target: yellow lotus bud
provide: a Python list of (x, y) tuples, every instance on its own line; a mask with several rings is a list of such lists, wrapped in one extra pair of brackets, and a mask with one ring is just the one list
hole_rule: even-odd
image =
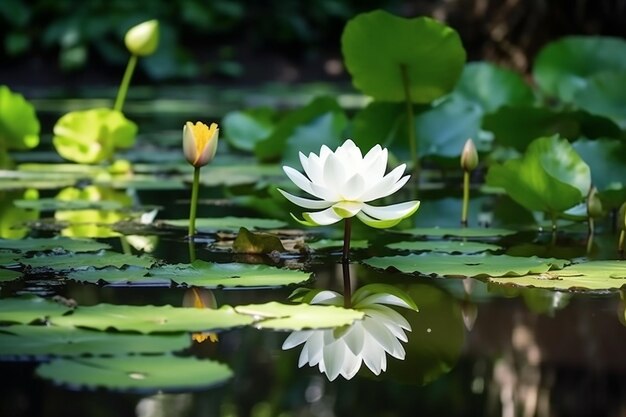
[(591, 187), (590, 191), (587, 198), (587, 210), (588, 216), (594, 218), (600, 218), (603, 214), (603, 210), (601, 201), (598, 196), (596, 187)]
[(210, 127), (200, 121), (195, 124), (187, 122), (183, 129), (183, 149), (185, 157), (189, 163), (195, 167), (200, 167), (209, 163), (214, 157), (217, 149), (219, 130), (217, 123), (211, 123)]
[(159, 40), (159, 24), (157, 20), (150, 20), (145, 22), (144, 22), (137, 25), (128, 30), (125, 36), (125, 43), (127, 48), (133, 55), (142, 56), (152, 55), (158, 46)]
[(471, 171), (477, 167), (478, 163), (478, 156), (477, 151), (472, 139), (468, 139), (465, 144), (462, 153), (460, 162), (461, 166), (464, 171)]

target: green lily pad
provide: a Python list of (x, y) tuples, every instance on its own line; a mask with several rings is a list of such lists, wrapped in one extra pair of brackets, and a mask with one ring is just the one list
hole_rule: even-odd
[(464, 253), (469, 254), (490, 251), (497, 251), (503, 248), (502, 247), (495, 245), (477, 242), (452, 240), (445, 241), (410, 241), (393, 243), (386, 246), (392, 249), (419, 251), (426, 251), (452, 253)]
[(140, 286), (144, 287), (167, 286), (172, 286), (171, 277), (163, 276), (149, 276), (150, 269), (141, 267), (130, 267), (122, 269), (110, 268), (96, 269), (90, 266), (88, 269), (73, 271), (67, 275), (67, 279), (80, 282), (109, 285), (114, 286)]
[(110, 245), (89, 239), (72, 239), (65, 237), (57, 237), (53, 238), (32, 238), (17, 240), (10, 240), (0, 239), (0, 249), (9, 249), (18, 252), (26, 252), (55, 251), (60, 250), (70, 252), (91, 252), (109, 249)]
[(483, 238), (493, 238), (511, 235), (517, 233), (516, 231), (507, 229), (495, 228), (474, 228), (470, 227), (466, 228), (441, 228), (436, 227), (432, 228), (415, 228), (400, 230), (393, 230), (396, 232), (418, 236), (441, 237)]
[(557, 136), (537, 138), (530, 144), (522, 158), (509, 160), (502, 164), (495, 164), (490, 167), (487, 177), (487, 184), (491, 186), (502, 187), (513, 200), (532, 211), (540, 211), (549, 213), (553, 216), (570, 208), (581, 202), (587, 194), (591, 184), (591, 176), (589, 167), (577, 153), (568, 141)]
[[(325, 249), (332, 248), (342, 248), (344, 243), (343, 239), (321, 239), (307, 244), (308, 247), (315, 250)], [(369, 244), (367, 240), (350, 240), (350, 249), (367, 249)]]
[(70, 307), (61, 304), (41, 297), (31, 296), (21, 296), (23, 297), (5, 298), (0, 300), (0, 323), (14, 323), (27, 324), (39, 320), (43, 321), (47, 318), (54, 316), (59, 316), (70, 311)]
[(11, 270), (3, 268), (0, 268), (0, 282), (7, 282), (15, 280), (20, 278), (23, 274), (22, 272), (16, 271)]
[(579, 90), (574, 97), (574, 103), (579, 107), (593, 114), (604, 116), (609, 118), (619, 125), (622, 129), (626, 129), (626, 93), (623, 88), (616, 88), (616, 86), (621, 86), (626, 85), (626, 67), (619, 72), (603, 72), (596, 74), (588, 79), (586, 86)]
[(362, 149), (370, 149), (377, 144), (387, 148), (394, 143), (403, 143), (406, 139), (406, 109), (404, 104), (400, 103), (393, 103), (372, 101), (356, 113), (352, 120), (353, 141)]
[(528, 287), (544, 288), (548, 289), (580, 291), (587, 290), (616, 290), (626, 285), (626, 261), (588, 261), (590, 262), (570, 265), (560, 270), (550, 271), (536, 275), (527, 275), (519, 277), (507, 278), (490, 278), (489, 281), (498, 284)]
[(1, 250), (0, 251), (0, 265), (5, 266), (19, 266), (19, 262), (16, 260), (20, 258), (20, 254), (11, 251)]
[(516, 257), (505, 255), (455, 255), (431, 253), (421, 255), (413, 254), (402, 256), (380, 257), (369, 258), (362, 262), (376, 268), (386, 269), (391, 267), (405, 273), (418, 273), (422, 275), (428, 275), (448, 277), (470, 277), (474, 278), (485, 277), (519, 276), (531, 273), (543, 273), (553, 269), (562, 268), (569, 261), (551, 258), (525, 257)]
[(34, 268), (58, 271), (86, 269), (90, 267), (101, 268), (109, 266), (114, 266), (120, 268), (127, 265), (131, 266), (148, 267), (154, 264), (157, 260), (147, 255), (137, 256), (129, 255), (108, 251), (102, 251), (97, 253), (83, 253), (77, 254), (71, 253), (59, 255), (43, 255), (31, 257), (23, 257), (18, 260), (22, 264)]
[(260, 264), (226, 263), (211, 263), (196, 259), (191, 265), (187, 264), (169, 265), (153, 269), (149, 271), (151, 278), (168, 278), (176, 283), (191, 286), (198, 286), (208, 288), (227, 288), (246, 287), (250, 288), (265, 287), (276, 287), (303, 283), (311, 279), (312, 274), (296, 270), (278, 268)]
[(472, 62), (465, 65), (463, 72), (459, 81), (455, 88), (455, 94), (460, 95), (469, 101), (478, 104), (484, 113), (489, 113), (495, 111), (504, 105), (531, 105), (534, 100), (534, 96), (531, 87), (525, 82), (520, 74), (508, 69), (501, 67), (489, 62)]
[(338, 327), (348, 325), (357, 320), (362, 319), (363, 313), (355, 310), (332, 306), (301, 304), (293, 305), (283, 304), (276, 302), (271, 302), (264, 304), (259, 304), (235, 307), (235, 310), (239, 313), (253, 316), (256, 320), (255, 327), (264, 329), (283, 330), (297, 330), (327, 328)]
[(158, 306), (149, 305), (139, 306), (103, 304), (91, 306), (82, 306), (75, 309), (72, 314), (50, 319), (51, 324), (61, 326), (81, 327), (100, 330), (115, 329), (121, 331), (133, 331), (142, 333), (163, 332), (195, 332), (223, 330), (250, 324), (254, 322), (252, 317), (237, 313), (232, 307), (224, 306), (218, 309), (205, 309), (174, 307), (170, 305)]
[(137, 131), (137, 125), (126, 118), (121, 112), (106, 108), (93, 109), (69, 112), (61, 117), (56, 123), (53, 129), (54, 133), (53, 143), (58, 153), (64, 158), (71, 161), (81, 163), (98, 163), (112, 158), (116, 148), (128, 148), (134, 144)]
[(495, 112), (487, 115), (483, 118), (483, 129), (493, 132), (496, 143), (514, 148), (521, 152), (525, 151), (531, 142), (536, 138), (558, 134), (572, 142), (582, 136), (590, 138), (609, 137), (616, 137), (621, 134), (619, 126), (608, 118), (591, 114), (581, 110), (556, 110), (545, 107), (505, 106)]
[(254, 151), (255, 144), (260, 141), (269, 136), (273, 130), (275, 113), (272, 108), (259, 108), (241, 111), (235, 111), (227, 113), (222, 120), (224, 135), (229, 144), (235, 148), (250, 152)]
[[(280, 220), (259, 218), (235, 217), (228, 216), (217, 218), (200, 218), (196, 219), (196, 230), (200, 233), (210, 233), (218, 231), (238, 231), (242, 226), (249, 230), (268, 229), (277, 229), (286, 226), (286, 222)], [(177, 219), (175, 220), (161, 220), (159, 223), (171, 226), (188, 228), (189, 219)]]
[(59, 359), (40, 365), (36, 371), (38, 376), (52, 381), (56, 384), (75, 389), (92, 389), (103, 388), (114, 391), (135, 392), (143, 393), (150, 392), (166, 392), (170, 391), (179, 392), (203, 389), (225, 382), (233, 375), (231, 370), (225, 365), (211, 360), (166, 355), (162, 356), (134, 356), (109, 358), (69, 359)]
[(405, 100), (405, 90), (403, 82), (403, 68), (406, 73), (411, 99), (413, 103), (428, 103), (452, 90), (462, 71), (466, 56), (459, 36), (455, 30), (431, 18), (423, 17), (408, 19), (396, 16), (380, 9), (370, 12), (360, 14), (346, 24), (341, 41), (344, 60), (356, 88), (378, 100), (396, 102)]
[(35, 357), (39, 358), (53, 356), (68, 357), (90, 355), (89, 356), (158, 353), (163, 353), (181, 350), (187, 348), (191, 343), (189, 334), (147, 335), (127, 334), (95, 331), (66, 327), (14, 325), (7, 327), (0, 328), (0, 357), (21, 359)]
[(567, 36), (550, 43), (540, 50), (533, 65), (533, 77), (541, 90), (566, 102), (571, 102), (576, 93), (587, 85), (588, 78), (598, 73), (606, 71), (626, 71), (626, 41), (619, 38), (596, 36)]
[(36, 115), (34, 106), (30, 103), (19, 93), (14, 93), (6, 86), (2, 85), (0, 88), (0, 148), (21, 150), (35, 148), (39, 143), (40, 124)]

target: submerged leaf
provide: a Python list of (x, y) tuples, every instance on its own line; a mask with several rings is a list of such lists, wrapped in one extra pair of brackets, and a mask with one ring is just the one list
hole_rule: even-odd
[(183, 392), (193, 390), (205, 389), (211, 386), (225, 382), (233, 375), (231, 370), (225, 365), (211, 360), (166, 355), (162, 356), (126, 356), (106, 358), (57, 359), (39, 366), (36, 371), (38, 376), (50, 380), (56, 384), (75, 389), (92, 389), (103, 388), (114, 391), (145, 393), (152, 392)]
[(233, 243), (232, 250), (236, 253), (267, 254), (275, 251), (280, 252), (285, 252), (285, 249), (279, 237), (269, 233), (254, 233), (243, 227), (241, 227), (237, 236)]

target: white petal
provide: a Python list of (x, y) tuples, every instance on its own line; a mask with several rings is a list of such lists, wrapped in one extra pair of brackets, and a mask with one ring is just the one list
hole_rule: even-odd
[(295, 185), (297, 185), (299, 188), (308, 193), (314, 195), (311, 186), (311, 181), (305, 177), (302, 173), (288, 166), (282, 166), (285, 173)]
[(341, 375), (347, 380), (351, 379), (356, 375), (359, 370), (361, 366), (362, 360), (360, 355), (353, 355), (351, 351), (346, 351), (344, 359), (344, 363), (342, 369)]
[(341, 199), (338, 193), (333, 188), (329, 188), (319, 184), (315, 183), (311, 183), (312, 194), (317, 197), (323, 200), (334, 202), (338, 201)]
[[(402, 221), (402, 218), (398, 219), (386, 220), (378, 220), (371, 217), (366, 214), (362, 211), (356, 214), (356, 217), (368, 226), (381, 229), (393, 227)], [(302, 224), (309, 225), (304, 223)]]
[(310, 180), (314, 183), (320, 183), (323, 181), (322, 172), (322, 166), (319, 162), (319, 157), (311, 152), (308, 158), (300, 151), (299, 155), (302, 166), (306, 174)]
[(366, 342), (365, 347), (362, 352), (361, 356), (365, 364), (374, 374), (379, 375), (382, 369), (383, 361), (385, 357), (385, 353), (384, 349), (380, 346), (372, 335), (366, 332)]
[(277, 189), (286, 199), (295, 204), (301, 207), (309, 209), (323, 209), (327, 208), (332, 205), (332, 202), (328, 202), (323, 200), (313, 200), (300, 197), (291, 194), (286, 192), (281, 189)]
[(410, 201), (391, 205), (378, 207), (369, 205), (364, 203), (362, 209), (363, 212), (372, 217), (382, 220), (389, 220), (405, 218), (414, 213), (419, 207), (421, 201)]
[[(387, 164), (388, 153), (387, 149), (380, 150), (380, 146), (377, 145), (378, 148), (374, 147), (366, 156), (363, 163), (362, 170), (363, 175), (366, 175), (366, 179), (369, 184), (373, 185), (381, 181), (384, 176)], [(372, 153), (375, 149), (379, 150), (377, 153)]]
[(342, 340), (338, 340), (326, 346), (324, 350), (323, 360), (326, 372), (327, 378), (331, 381), (335, 380), (342, 370), (344, 359), (347, 349), (345, 345)]
[(312, 331), (313, 333), (309, 338), (305, 344), (307, 350), (308, 362), (309, 366), (314, 366), (318, 364), (323, 358), (324, 340), (324, 334), (327, 330), (319, 330), (315, 331)]
[(348, 332), (342, 337), (346, 344), (349, 350), (355, 355), (359, 355), (363, 348), (365, 339), (364, 334), (365, 332), (361, 322), (355, 322), (350, 328)]
[(373, 316), (380, 320), (386, 323), (388, 322), (398, 326), (399, 327), (411, 331), (411, 327), (407, 320), (399, 313), (393, 309), (382, 305), (371, 305), (366, 308), (362, 309), (362, 311), (367, 313), (368, 315)]
[(327, 157), (323, 167), (323, 174), (324, 182), (325, 186), (329, 189), (343, 181), (346, 176), (344, 166), (344, 162), (335, 155), (332, 154)]
[(297, 346), (305, 342), (311, 335), (313, 331), (294, 331), (284, 341), (282, 346), (282, 350), (287, 350)]
[[(399, 181), (406, 168), (404, 163), (393, 170), (385, 176), (377, 183), (369, 185), (371, 188), (361, 196), (361, 201), (366, 202), (390, 195), (402, 186), (395, 188), (396, 183)], [(408, 181), (407, 177), (402, 185)]]
[(318, 292), (311, 300), (310, 304), (336, 305), (343, 306), (344, 300), (344, 296), (336, 292), (328, 290)]
[(332, 207), (331, 207), (319, 212), (307, 212), (303, 213), (304, 220), (314, 223), (319, 226), (330, 225), (342, 220), (342, 217), (338, 216)]
[(359, 201), (359, 197), (364, 193), (366, 186), (366, 181), (361, 175), (357, 173), (350, 178), (344, 183), (339, 187), (339, 193), (342, 199), (352, 201)]

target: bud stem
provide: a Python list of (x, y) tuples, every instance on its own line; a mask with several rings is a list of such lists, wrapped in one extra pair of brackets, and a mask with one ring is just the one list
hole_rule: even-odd
[(464, 171), (463, 178), (463, 195), (462, 210), (462, 214), (461, 223), (463, 227), (468, 227), (468, 214), (469, 198), (470, 176), (470, 171)]
[(196, 230), (195, 226), (196, 218), (197, 207), (198, 197), (199, 181), (200, 167), (194, 167), (194, 175), (192, 189), (192, 194), (190, 206), (189, 225), (188, 235), (190, 240), (193, 240), (194, 235)]
[(114, 107), (114, 110), (122, 112), (127, 93), (132, 76), (137, 63), (138, 59), (136, 55), (131, 55), (128, 62), (122, 81), (119, 88)]

